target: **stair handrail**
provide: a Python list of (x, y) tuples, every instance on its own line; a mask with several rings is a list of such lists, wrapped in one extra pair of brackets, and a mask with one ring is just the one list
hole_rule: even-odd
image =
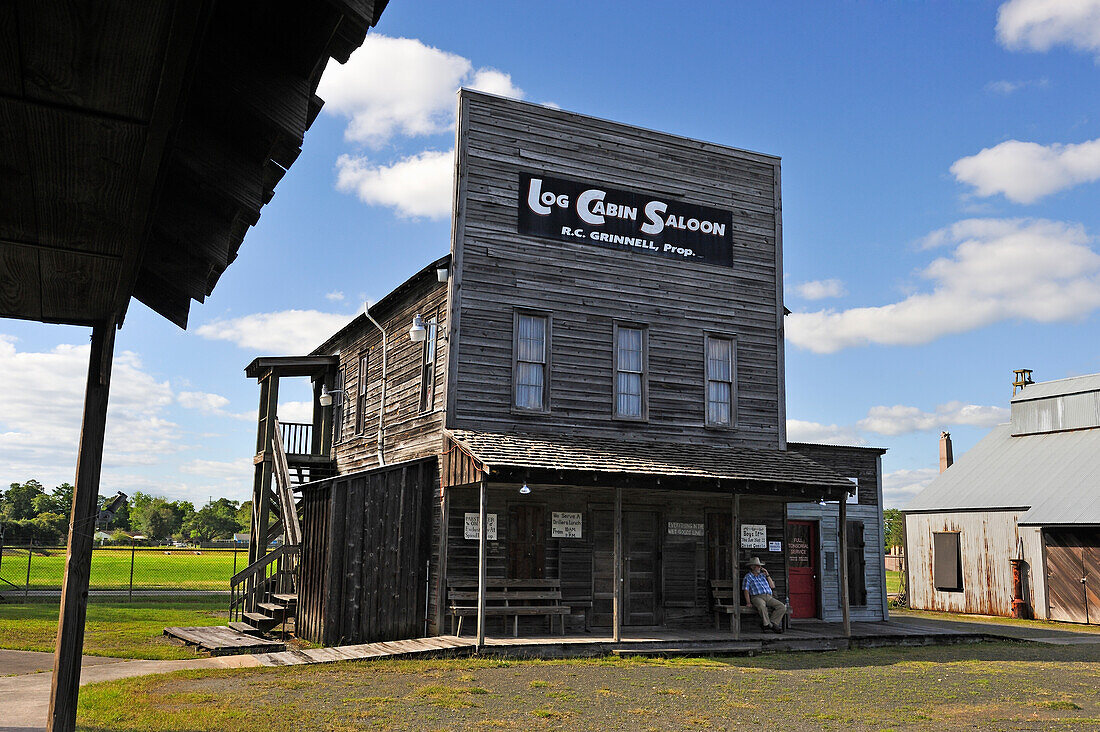
[(290, 481), (288, 463), (282, 439), (280, 424), (276, 418), (272, 442), (274, 457), (274, 464), (273, 469), (276, 485), (276, 493), (282, 521), (284, 538), (284, 545), (297, 545), (301, 543), (301, 530)]
[(246, 567), (231, 577), (230, 581), (231, 587), (238, 585), (243, 581), (253, 575), (259, 574), (263, 569), (287, 552), (291, 548), (284, 544), (277, 547), (260, 559)]

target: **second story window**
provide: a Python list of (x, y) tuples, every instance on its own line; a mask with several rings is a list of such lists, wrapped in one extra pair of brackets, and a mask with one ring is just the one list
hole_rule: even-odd
[(707, 335), (705, 341), (706, 371), (706, 425), (728, 427), (734, 424), (735, 397), (733, 385), (734, 351), (732, 339)]
[(646, 415), (646, 332), (644, 328), (621, 325), (616, 325), (614, 330), (616, 371), (615, 376), (615, 403), (614, 416), (618, 418), (633, 419), (644, 419)]
[(549, 342), (549, 324), (547, 316), (518, 312), (515, 317), (514, 372), (514, 407), (521, 410), (544, 411), (548, 409), (548, 390), (547, 386)]
[(434, 408), (435, 379), (437, 350), (437, 320), (433, 317), (425, 324), (426, 332), (422, 358), (420, 400), (419, 408), (421, 412), (431, 412)]
[(355, 430), (356, 434), (362, 434), (366, 426), (366, 408), (368, 380), (369, 352), (365, 352), (360, 355), (358, 370), (355, 415)]
[[(332, 415), (333, 425), (333, 444), (343, 441), (344, 428), (344, 401), (346, 393), (335, 393), (333, 396)], [(341, 390), (346, 389), (345, 380), (345, 368), (341, 367), (337, 370), (335, 381), (336, 389)]]

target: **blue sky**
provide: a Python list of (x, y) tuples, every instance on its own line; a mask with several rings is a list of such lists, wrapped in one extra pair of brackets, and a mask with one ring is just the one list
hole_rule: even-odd
[[(791, 438), (885, 446), (887, 505), (898, 505), (935, 474), (939, 430), (950, 429), (960, 455), (1006, 414), (1013, 368), (1033, 368), (1038, 381), (1100, 371), (1096, 309), (1100, 306), (1100, 0), (1014, 0), (1008, 3), (692, 3), (671, 9), (667, 3), (393, 2), (366, 44), (345, 67), (330, 68), (320, 90), (328, 104), (306, 137), (304, 149), (206, 304), (194, 304), (186, 333), (134, 302), (120, 335), (102, 492), (143, 490), (202, 502), (209, 496), (248, 496), (258, 388), (242, 372), (253, 356), (309, 351), (347, 318), (449, 248), (448, 193), (455, 90), (460, 83), (604, 118), (782, 156), (787, 320), (787, 391)], [(0, 345), (0, 482), (37, 478), (50, 485), (72, 479), (88, 330), (1, 320)], [(301, 387), (283, 395), (286, 403), (308, 398)]]

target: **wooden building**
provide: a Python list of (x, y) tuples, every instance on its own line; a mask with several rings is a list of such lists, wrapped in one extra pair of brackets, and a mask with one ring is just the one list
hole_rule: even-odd
[[(459, 94), (452, 252), (421, 270), (306, 356), (256, 360), (247, 372), (277, 393), (279, 376), (314, 365), (315, 416), (309, 442), (334, 476), (304, 484), (298, 626), (304, 637), (323, 643), (360, 642), (448, 631), (452, 605), (487, 607), (511, 586), (559, 605), (562, 631), (630, 627), (711, 625), (718, 586), (738, 579), (752, 555), (768, 563), (780, 598), (791, 596), (796, 617), (886, 619), (881, 532), (880, 449), (787, 444), (785, 431), (780, 159), (465, 90)], [(278, 432), (270, 419), (260, 427), (256, 496), (265, 497), (265, 447)], [(511, 632), (545, 632), (548, 618), (534, 611), (509, 619)], [(477, 631), (503, 627), (486, 608)], [(847, 549), (841, 547), (848, 529), (856, 532)]]
[(1032, 616), (1043, 619), (1094, 624), (1100, 623), (1100, 494), (1095, 485), (1100, 470), (1100, 374), (1032, 384), (1028, 378), (1016, 382), (1025, 387), (1012, 397), (1010, 423), (999, 425), (926, 487), (904, 509), (909, 602), (913, 608), (1007, 616)]

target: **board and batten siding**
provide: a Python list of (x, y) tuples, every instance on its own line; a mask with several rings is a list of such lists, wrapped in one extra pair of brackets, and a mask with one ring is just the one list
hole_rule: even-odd
[[(784, 446), (781, 237), (779, 159), (465, 90), (459, 96), (456, 191), (452, 246), (455, 274), (451, 281), (450, 357), (447, 424), (450, 428), (551, 433), (561, 431), (626, 439), (721, 443), (773, 448)], [(520, 172), (570, 179), (731, 211), (733, 267), (686, 263), (662, 257), (517, 234)], [(532, 415), (512, 411), (513, 312), (518, 307), (548, 312), (552, 325), (549, 413)], [(615, 322), (644, 325), (648, 330), (648, 421), (633, 422), (613, 420), (613, 331)], [(736, 427), (725, 431), (704, 426), (704, 334), (731, 335), (736, 341)]]
[[(1022, 540), (1023, 557), (1028, 567), (1027, 600), (1038, 617), (1046, 617), (1046, 591), (1043, 582), (1044, 567), (1041, 541), (1038, 530), (1018, 527), (1017, 523), (1024, 510), (992, 510), (905, 514), (909, 588), (909, 602), (911, 608), (952, 612), (1012, 616), (1013, 585), (1010, 559), (1016, 557)], [(945, 591), (934, 588), (933, 532), (958, 532), (963, 591)]]

